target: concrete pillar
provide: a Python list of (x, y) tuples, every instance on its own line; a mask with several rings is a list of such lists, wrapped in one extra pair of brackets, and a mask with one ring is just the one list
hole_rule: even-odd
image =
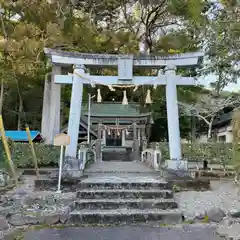
[(167, 66), (165, 70), (166, 77), (167, 81), (166, 86), (166, 101), (167, 107), (168, 129), (169, 147), (170, 159), (173, 160), (181, 160), (181, 141), (180, 136), (179, 119), (178, 102), (177, 97), (176, 76), (176, 71), (175, 73), (176, 67), (174, 66)]
[(96, 148), (95, 151), (96, 149), (96, 161), (102, 161), (102, 151), (101, 153), (102, 148), (101, 150), (102, 141), (101, 137), (102, 125), (100, 122), (98, 125), (98, 136), (97, 140), (95, 144)]
[[(72, 89), (71, 100), (69, 117), (68, 126), (68, 134), (70, 137), (70, 145), (67, 146), (66, 149), (65, 155), (71, 157), (76, 158), (78, 141), (79, 131), (80, 119), (81, 115), (82, 103), (83, 88), (83, 84), (80, 77), (79, 78), (76, 74), (73, 74), (73, 80)], [(85, 70), (83, 65), (77, 65), (74, 70), (74, 73), (76, 72), (81, 75), (84, 75)]]
[(43, 105), (42, 114), (41, 131), (41, 133), (43, 137), (44, 138), (46, 143), (49, 143), (49, 126), (51, 101), (51, 80), (49, 79), (49, 75), (51, 74), (47, 74), (45, 78), (44, 87)]
[(133, 124), (133, 140), (137, 139), (137, 125), (135, 121)]
[(139, 142), (137, 134), (137, 125), (135, 121), (133, 124), (133, 160), (135, 161), (140, 160)]
[(59, 133), (60, 133), (60, 123), (61, 101), (61, 84), (55, 84), (54, 80), (54, 76), (58, 74), (61, 74), (61, 66), (54, 65), (53, 64), (52, 69), (51, 82), (47, 79), (45, 80), (44, 93), (43, 105), (42, 122), (42, 133), (46, 144), (53, 144), (53, 140), (55, 135)]
[(144, 126), (141, 130), (141, 147), (142, 151), (146, 149), (147, 148), (147, 144), (146, 131), (146, 126)]

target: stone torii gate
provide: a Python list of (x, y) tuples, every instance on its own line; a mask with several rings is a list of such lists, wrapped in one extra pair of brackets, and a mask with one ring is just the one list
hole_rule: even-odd
[[(52, 144), (54, 136), (60, 132), (60, 108), (61, 84), (72, 84), (72, 89), (71, 102), (68, 126), (68, 134), (71, 138), (71, 142), (66, 151), (66, 155), (72, 157), (76, 157), (80, 119), (82, 103), (83, 84), (90, 84), (90, 82), (106, 85), (126, 84), (135, 85), (166, 85), (166, 97), (168, 124), (169, 145), (170, 159), (181, 160), (181, 150), (178, 107), (177, 92), (177, 85), (195, 85), (195, 80), (190, 77), (182, 77), (176, 74), (176, 68), (180, 67), (197, 66), (200, 62), (199, 60), (204, 56), (201, 52), (180, 54), (167, 56), (145, 56), (121, 55), (99, 54), (89, 54), (63, 51), (45, 48), (45, 54), (50, 58), (52, 65), (52, 77), (51, 82), (45, 81), (42, 123), (42, 134), (48, 144)], [(86, 67), (92, 67), (105, 68), (103, 67), (118, 66), (118, 76), (101, 76), (91, 75), (86, 73)], [(158, 76), (133, 76), (133, 68), (140, 68), (165, 69), (165, 75), (159, 71)], [(74, 65), (73, 74), (65, 75), (61, 75), (61, 67)]]

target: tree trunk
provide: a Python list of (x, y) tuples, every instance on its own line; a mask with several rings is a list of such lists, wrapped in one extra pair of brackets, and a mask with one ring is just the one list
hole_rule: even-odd
[(17, 129), (20, 130), (21, 130), (21, 118), (23, 110), (23, 103), (21, 97), (19, 100), (19, 105), (18, 114), (19, 112), (18, 117), (18, 124)]
[(212, 130), (213, 120), (214, 120), (212, 117), (209, 123), (208, 128), (207, 140), (209, 141), (211, 139), (212, 135)]
[[(2, 12), (0, 12), (0, 18), (1, 24), (2, 34), (3, 32), (5, 42), (4, 47), (4, 52), (5, 52), (8, 46), (8, 36), (5, 25), (3, 18)], [(4, 93), (4, 81), (2, 78), (1, 82), (1, 86), (0, 99), (0, 114), (2, 114), (3, 103)], [(6, 58), (5, 56), (5, 60), (6, 62)]]
[(192, 127), (191, 125), (192, 129), (191, 136), (192, 134), (191, 138), (193, 144), (194, 143), (196, 142), (196, 117), (194, 116), (192, 116)]

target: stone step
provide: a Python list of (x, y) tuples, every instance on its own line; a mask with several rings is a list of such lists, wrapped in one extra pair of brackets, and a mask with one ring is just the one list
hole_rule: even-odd
[(102, 152), (102, 160), (105, 161), (132, 161), (132, 154), (131, 152), (123, 151), (114, 152), (110, 151), (112, 152)]
[(150, 199), (161, 198), (168, 199), (173, 198), (173, 192), (170, 190), (165, 190), (153, 189), (149, 190), (135, 189), (83, 189), (77, 192), (77, 198), (84, 199), (117, 199), (121, 198), (126, 199), (138, 198), (143, 199)]
[(172, 189), (172, 184), (164, 181), (152, 182), (110, 182), (86, 182), (88, 181), (80, 183), (79, 182), (79, 187), (82, 189), (88, 188), (93, 189), (152, 189), (150, 188), (159, 189)]
[[(153, 170), (144, 164), (139, 161), (128, 162), (118, 161), (105, 162), (101, 161), (103, 162), (95, 162), (95, 163), (91, 165), (84, 171), (87, 176), (90, 173), (94, 173), (95, 178), (96, 180), (99, 176), (105, 176), (105, 179), (108, 179), (110, 175), (111, 176), (113, 177), (117, 174), (119, 178), (119, 174), (130, 175), (133, 177), (137, 174), (146, 174), (153, 175)], [(159, 176), (160, 178), (160, 173)]]
[(136, 169), (132, 170), (120, 171), (118, 169), (110, 170), (103, 170), (105, 171), (94, 169), (95, 170), (87, 169), (85, 170), (84, 171), (85, 175), (90, 176), (100, 175), (105, 174), (118, 174), (116, 175), (123, 174), (138, 174), (143, 176), (145, 176), (143, 175), (148, 176), (149, 174), (154, 175), (157, 177), (161, 174), (158, 172), (154, 172), (150, 169), (147, 171), (143, 172), (140, 170)]
[(117, 209), (121, 208), (134, 209), (165, 209), (163, 210), (170, 209), (176, 209), (178, 206), (176, 202), (172, 199), (81, 199), (83, 200), (76, 201), (76, 210), (89, 209)]
[(182, 222), (182, 213), (177, 210), (170, 210), (148, 209), (143, 210), (135, 209), (118, 209), (116, 210), (76, 210), (70, 213), (68, 220), (68, 224), (79, 224), (83, 223), (92, 224), (96, 223), (101, 224), (110, 224), (129, 223), (144, 222), (142, 223), (149, 222), (157, 222), (160, 224), (177, 224)]

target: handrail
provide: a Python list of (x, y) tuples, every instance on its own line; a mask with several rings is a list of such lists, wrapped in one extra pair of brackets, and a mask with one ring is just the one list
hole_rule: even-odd
[(160, 150), (159, 149), (155, 149), (149, 148), (142, 151), (141, 156), (141, 160), (142, 162), (146, 162), (148, 164), (156, 170), (160, 170), (159, 169), (161, 165), (162, 155)]

